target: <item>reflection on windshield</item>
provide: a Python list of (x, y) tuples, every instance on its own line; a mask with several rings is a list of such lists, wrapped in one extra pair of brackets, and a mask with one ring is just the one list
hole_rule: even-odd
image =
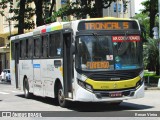
[(78, 68), (83, 69), (91, 69), (89, 70), (96, 69), (112, 69), (114, 68), (113, 63), (113, 56), (112, 41), (110, 36), (80, 36), (77, 40), (78, 57), (77, 66)]
[(140, 37), (130, 36), (129, 35), (128, 39), (120, 40), (119, 39), (115, 40), (113, 36), (105, 36), (91, 35), (89, 36), (81, 36), (77, 37), (76, 43), (78, 55), (77, 53), (76, 58), (76, 68), (78, 68), (84, 70), (112, 70), (117, 69), (115, 70), (132, 69), (136, 69), (142, 67), (142, 43), (139, 38)]
[(142, 54), (141, 47), (141, 42), (138, 42), (133, 41), (129, 42), (113, 42), (114, 51), (115, 61), (115, 69), (135, 69), (141, 67), (142, 67), (142, 56), (141, 52)]

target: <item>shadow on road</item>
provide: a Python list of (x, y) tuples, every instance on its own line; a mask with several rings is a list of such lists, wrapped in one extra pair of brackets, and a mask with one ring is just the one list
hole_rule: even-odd
[[(133, 111), (138, 110), (144, 110), (149, 109), (154, 107), (152, 106), (144, 105), (131, 103), (127, 102), (124, 102), (119, 105), (114, 105), (107, 103), (98, 103), (82, 102), (70, 102), (70, 106), (67, 109), (80, 112), (101, 112), (114, 111), (118, 111), (135, 110)], [(45, 98), (37, 96), (32, 95), (34, 96), (30, 99), (34, 100), (47, 104), (51, 105), (58, 106), (58, 104), (56, 100), (52, 98)], [(25, 98), (24, 95), (15, 95), (19, 97)]]
[(131, 110), (141, 110), (153, 108), (152, 106), (148, 106), (144, 105), (136, 104), (125, 102), (124, 102), (119, 105), (115, 105), (107, 103), (93, 103), (75, 102), (77, 103), (73, 103), (73, 105), (69, 108), (68, 109), (76, 111), (80, 111), (83, 112), (81, 111), (90, 112), (99, 112), (112, 111), (116, 111)]
[[(33, 95), (32, 96), (30, 99), (34, 100), (47, 104), (51, 105), (58, 106), (58, 103), (55, 99), (46, 97), (44, 98), (45, 97), (41, 97)], [(22, 98), (25, 98), (24, 94), (17, 94), (19, 95), (15, 95)]]

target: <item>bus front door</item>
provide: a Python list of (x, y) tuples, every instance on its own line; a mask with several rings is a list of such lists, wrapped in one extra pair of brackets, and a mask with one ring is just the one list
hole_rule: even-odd
[[(67, 99), (69, 97), (71, 98), (73, 97), (72, 92), (72, 87), (73, 71), (73, 57), (71, 48), (72, 46), (72, 32), (67, 32), (69, 33), (64, 33), (63, 36), (63, 80), (64, 86), (63, 91), (64, 89), (64, 95)], [(70, 95), (68, 94), (71, 93)]]

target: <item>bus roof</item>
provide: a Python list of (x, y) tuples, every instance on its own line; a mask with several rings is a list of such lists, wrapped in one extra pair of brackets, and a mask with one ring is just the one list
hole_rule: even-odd
[(99, 21), (103, 20), (101, 21), (106, 20), (121, 20), (119, 21), (124, 20), (130, 21), (134, 20), (136, 21), (135, 19), (125, 18), (108, 17), (107, 17), (102, 17), (104, 18), (92, 18), (77, 20), (69, 22), (56, 22), (49, 24), (45, 24), (47, 25), (40, 26), (34, 29), (33, 32), (31, 32), (19, 35), (13, 36), (12, 36), (10, 40), (14, 40), (20, 38), (28, 37), (30, 36), (42, 34), (44, 33), (53, 31), (58, 30), (65, 28), (72, 28), (76, 31), (73, 32), (76, 32), (78, 24), (80, 21), (95, 21), (99, 20)]

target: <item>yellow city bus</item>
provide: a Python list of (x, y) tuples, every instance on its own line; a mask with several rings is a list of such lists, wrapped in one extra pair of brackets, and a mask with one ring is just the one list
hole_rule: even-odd
[(33, 32), (28, 33), (11, 37), (11, 61), (10, 63), (12, 84), (16, 86), (16, 88), (23, 90), (26, 98), (30, 98), (32, 94), (39, 96), (55, 98), (57, 99), (61, 107), (66, 107), (70, 101), (97, 102), (111, 102), (118, 104), (124, 100), (136, 98), (140, 98), (144, 96), (143, 66), (142, 55), (142, 39), (140, 26), (137, 20), (131, 19), (105, 17), (103, 18), (85, 19), (68, 22), (57, 22), (39, 27), (34, 29)]

